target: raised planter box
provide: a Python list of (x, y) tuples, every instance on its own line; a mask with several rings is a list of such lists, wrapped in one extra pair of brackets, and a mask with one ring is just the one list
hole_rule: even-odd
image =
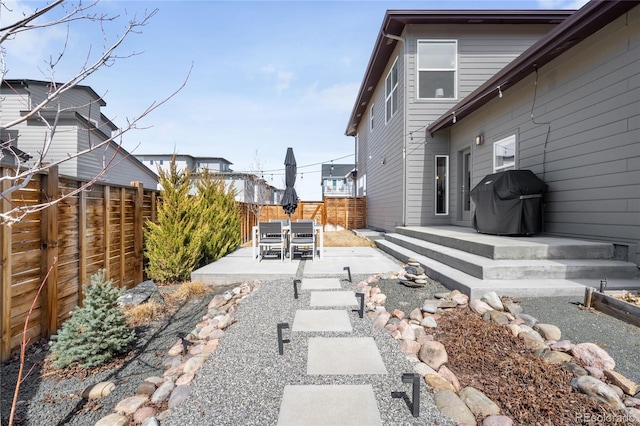
[(594, 309), (636, 326), (640, 328), (640, 306), (635, 305), (616, 298), (612, 296), (599, 292), (592, 288), (587, 288), (585, 291), (585, 307)]

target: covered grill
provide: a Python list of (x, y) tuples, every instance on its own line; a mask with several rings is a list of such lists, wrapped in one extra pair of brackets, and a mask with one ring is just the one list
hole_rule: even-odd
[(476, 207), (473, 219), (473, 226), (478, 232), (499, 235), (534, 235), (543, 231), (543, 195), (547, 189), (547, 185), (529, 170), (509, 170), (488, 175), (471, 190), (470, 195)]

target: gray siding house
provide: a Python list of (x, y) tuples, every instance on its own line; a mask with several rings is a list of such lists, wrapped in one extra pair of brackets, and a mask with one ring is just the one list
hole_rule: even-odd
[(355, 166), (352, 164), (338, 164), (328, 163), (321, 165), (321, 170), (322, 200), (326, 197), (354, 197), (354, 190), (353, 173)]
[[(61, 95), (59, 100), (53, 102), (40, 113), (48, 120), (54, 120), (56, 113), (56, 109), (60, 108), (56, 130), (52, 143), (43, 160), (47, 162), (64, 161), (58, 166), (60, 174), (87, 180), (92, 179), (106, 167), (106, 171), (99, 177), (98, 181), (118, 185), (128, 185), (134, 181), (142, 182), (144, 188), (157, 189), (157, 178), (155, 174), (134, 157), (115, 141), (110, 141), (105, 145), (93, 150), (89, 147), (108, 141), (119, 128), (99, 111), (107, 103), (89, 86), (78, 85)], [(1, 121), (3, 126), (26, 115), (37, 105), (46, 99), (51, 83), (44, 81), (19, 79), (17, 80), (3, 80), (0, 92), (0, 107)], [(0, 137), (3, 143), (12, 145), (32, 158), (23, 164), (29, 166), (43, 153), (43, 142), (49, 130), (36, 115), (19, 124), (3, 131)], [(69, 154), (79, 153), (84, 151), (88, 152), (70, 159)]]
[[(358, 108), (364, 101), (362, 88), (346, 134), (358, 137), (358, 174), (367, 173), (367, 206), (374, 206), (367, 219), (370, 226), (390, 231), (397, 225), (451, 225), (470, 226), (475, 207), (468, 193), (484, 176), (501, 170), (530, 169), (550, 187), (545, 199), (545, 234), (617, 243), (619, 258), (640, 264), (640, 92), (640, 7), (637, 1), (593, 1), (568, 16), (558, 12), (557, 19), (509, 61), (489, 71), (466, 86), (463, 67), (465, 53), (464, 28), (449, 37), (457, 41), (457, 96), (444, 106), (433, 100), (421, 102), (419, 97), (421, 65), (413, 52), (421, 48), (410, 24), (393, 33), (403, 39), (385, 63), (385, 70), (375, 82), (366, 82), (375, 61), (373, 57), (362, 87), (384, 93), (384, 79), (396, 57), (407, 69), (400, 71), (398, 80), (405, 79), (399, 96), (398, 111), (402, 123), (384, 122), (384, 105), (373, 95), (370, 100), (380, 105), (381, 137), (371, 134), (367, 110)], [(374, 159), (380, 156), (393, 157), (394, 165), (388, 176), (397, 176), (391, 184), (376, 176), (385, 173)], [(386, 210), (374, 207), (384, 203), (392, 186), (400, 194)], [(387, 13), (380, 38), (395, 12)], [(497, 37), (507, 43), (512, 41), (511, 34), (503, 33)], [(485, 24), (472, 22), (461, 26), (481, 29)], [(485, 39), (480, 34), (472, 39), (475, 46)], [(516, 27), (543, 28), (532, 23)], [(477, 55), (490, 62), (491, 53)], [(536, 15), (520, 11), (522, 19)], [(426, 54), (427, 59), (439, 59), (437, 54)], [(471, 17), (478, 12), (465, 12)]]

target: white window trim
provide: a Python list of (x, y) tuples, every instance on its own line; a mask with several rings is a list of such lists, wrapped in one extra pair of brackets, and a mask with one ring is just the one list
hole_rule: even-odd
[(372, 131), (373, 131), (374, 127), (374, 109), (375, 103), (373, 103), (370, 108), (369, 125), (370, 123), (369, 130)]
[[(449, 160), (449, 155), (436, 155), (434, 162), (434, 214), (437, 216), (445, 216), (449, 214), (449, 184), (450, 186), (449, 177), (449, 169), (450, 165)], [(440, 214), (437, 210), (437, 193), (438, 179), (436, 179), (436, 175), (438, 167), (438, 158), (446, 158), (446, 177), (447, 181), (444, 187), (445, 191), (445, 212)]]
[[(387, 113), (388, 103), (389, 100), (397, 90), (399, 85), (399, 78), (397, 78), (396, 83), (391, 89), (390, 93), (387, 93), (387, 80), (390, 78), (394, 68), (397, 67), (398, 58), (396, 57), (390, 69), (385, 78), (385, 125), (394, 117), (398, 110), (398, 108), (394, 111), (392, 111), (390, 117)], [(398, 71), (396, 69), (396, 75), (398, 75)]]
[[(494, 142), (493, 147), (493, 173), (499, 172), (505, 170), (509, 170), (516, 169), (517, 159), (517, 139), (515, 134), (509, 136)], [(506, 142), (511, 142), (509, 141), (513, 140), (514, 148), (514, 159), (512, 164), (505, 165), (499, 166), (496, 165), (496, 153), (497, 147)]]
[[(454, 39), (418, 39), (416, 46), (416, 99), (421, 100), (428, 100), (449, 101), (458, 99), (458, 40)], [(420, 80), (420, 71), (454, 71), (454, 98), (423, 98), (419, 96)], [(455, 65), (453, 69), (447, 68), (420, 68), (419, 64), (418, 45), (421, 43), (454, 43), (456, 52), (455, 57)]]

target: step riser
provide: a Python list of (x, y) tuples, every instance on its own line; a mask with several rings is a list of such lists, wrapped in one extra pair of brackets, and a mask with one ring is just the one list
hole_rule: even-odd
[(392, 235), (386, 234), (385, 239), (398, 245), (404, 247), (421, 255), (431, 258), (468, 274), (474, 277), (482, 279), (483, 277), (483, 268), (481, 267), (438, 251), (425, 247), (397, 238)]
[(485, 257), (493, 259), (510, 259), (514, 260), (533, 259), (612, 259), (614, 254), (613, 244), (597, 244), (557, 246), (529, 246), (525, 245), (516, 247), (498, 247), (478, 241), (470, 241), (466, 239), (459, 239), (451, 236), (434, 233), (419, 229), (402, 227), (397, 227), (395, 232), (404, 235)]
[[(392, 234), (386, 234), (386, 240), (410, 250), (418, 254), (428, 257), (479, 279), (497, 280), (504, 279), (575, 279), (586, 278), (590, 279), (615, 278), (635, 278), (636, 271), (634, 266), (629, 263), (612, 266), (585, 265), (575, 266), (558, 264), (554, 265), (531, 265), (515, 267), (511, 265), (507, 266), (484, 266), (475, 264), (446, 253), (397, 237)], [(534, 262), (542, 259), (530, 259)]]

